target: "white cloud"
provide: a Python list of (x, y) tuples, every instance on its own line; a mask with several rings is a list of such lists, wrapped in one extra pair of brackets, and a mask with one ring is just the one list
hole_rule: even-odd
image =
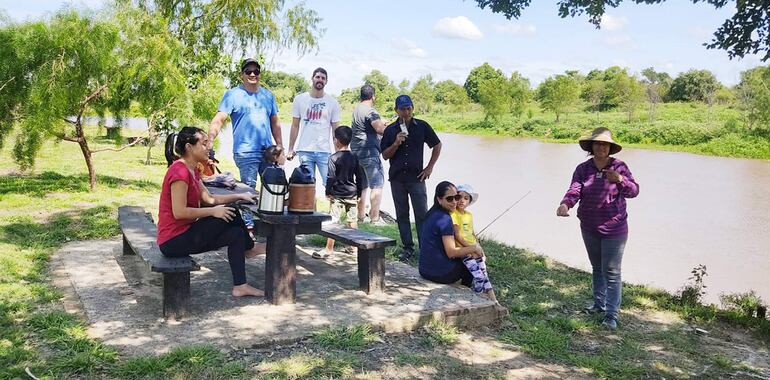
[(421, 48), (417, 47), (413, 47), (408, 50), (409, 55), (418, 58), (423, 58), (427, 56), (427, 53)]
[(602, 30), (613, 32), (624, 31), (628, 23), (627, 17), (621, 16), (613, 16), (609, 14), (605, 13), (602, 17), (600, 26)]
[(483, 34), (473, 22), (464, 16), (459, 16), (457, 17), (446, 17), (438, 20), (433, 27), (433, 34), (439, 36), (447, 38), (473, 40), (478, 40), (482, 38)]
[(499, 33), (510, 34), (516, 36), (521, 36), (530, 37), (535, 36), (537, 31), (535, 26), (531, 24), (507, 24), (505, 25), (494, 25), (493, 27), (495, 31)]
[(633, 41), (630, 36), (626, 35), (621, 35), (617, 36), (613, 36), (605, 37), (602, 41), (603, 44), (609, 47), (614, 48), (628, 48), (632, 47)]
[(427, 56), (427, 52), (423, 49), (416, 45), (413, 41), (404, 38), (397, 40), (395, 40), (393, 44), (396, 49), (401, 52), (408, 56), (416, 58), (424, 58)]

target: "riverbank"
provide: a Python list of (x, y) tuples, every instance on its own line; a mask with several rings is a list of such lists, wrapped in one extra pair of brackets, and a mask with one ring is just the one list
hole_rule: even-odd
[[(427, 120), (437, 131), (482, 136), (529, 137), (551, 142), (572, 143), (595, 128), (602, 126), (612, 130), (616, 139), (625, 146), (644, 149), (675, 151), (714, 156), (761, 159), (770, 160), (770, 127), (758, 127), (750, 128), (746, 125), (742, 111), (728, 106), (720, 105), (707, 106), (701, 103), (663, 103), (658, 105), (652, 123), (649, 118), (649, 108), (641, 107), (635, 112), (629, 122), (627, 113), (620, 110), (593, 112), (582, 110), (574, 110), (562, 115), (557, 123), (553, 113), (545, 113), (534, 103), (530, 103), (521, 116), (505, 115), (496, 121), (485, 121), (483, 110), (476, 104), (470, 105), (464, 110), (438, 105), (425, 114), (415, 114), (415, 117)], [(388, 119), (396, 118), (391, 105), (382, 105), (377, 108)], [(342, 123), (349, 123), (352, 106), (345, 106), (342, 112)], [(290, 119), (284, 111), (281, 123), (291, 123)], [(290, 110), (291, 104), (282, 105), (281, 110)]]
[[(705, 306), (682, 304), (671, 294), (641, 286), (626, 285), (620, 331), (612, 334), (600, 328), (598, 319), (579, 313), (589, 296), (590, 275), (565, 266), (538, 254), (492, 241), (482, 241), (489, 256), (492, 278), (502, 302), (510, 311), (509, 319), (497, 329), (461, 332), (440, 324), (411, 335), (383, 335), (363, 327), (324, 330), (313, 339), (285, 347), (276, 346), (222, 351), (206, 346), (184, 346), (164, 356), (128, 357), (87, 336), (83, 319), (62, 312), (60, 292), (49, 282), (48, 260), (61, 245), (69, 241), (111, 238), (119, 234), (116, 218), (117, 206), (131, 203), (157, 212), (157, 196), (166, 165), (159, 148), (155, 149), (151, 166), (144, 166), (145, 148), (137, 147), (114, 153), (100, 153), (94, 158), (99, 182), (96, 192), (88, 192), (88, 181), (81, 155), (75, 144), (63, 143), (44, 147), (33, 174), (17, 174), (6, 146), (0, 153), (0, 292), (0, 378), (25, 377), (25, 367), (35, 374), (56, 377), (160, 378), (175, 375), (185, 378), (312, 377), (400, 377), (451, 374), (455, 378), (468, 378), (482, 374), (491, 378), (510, 375), (506, 356), (526, 353), (525, 365), (566, 367), (574, 371), (605, 378), (770, 376), (770, 323)], [(393, 226), (375, 229), (377, 233), (397, 237), (397, 230)], [(461, 354), (478, 345), (486, 348), (477, 356)], [(321, 244), (323, 239), (312, 237), (304, 244)], [(109, 142), (98, 140), (96, 147), (107, 147)], [(380, 363), (396, 363), (398, 370)], [(695, 332), (696, 327), (708, 332), (702, 335)]]

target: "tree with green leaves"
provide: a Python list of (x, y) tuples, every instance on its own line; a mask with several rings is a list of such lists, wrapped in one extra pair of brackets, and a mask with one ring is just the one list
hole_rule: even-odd
[(342, 90), (337, 98), (338, 101), (341, 105), (346, 104), (352, 105), (358, 103), (360, 98), (360, 87), (354, 87), (352, 88), (347, 88)]
[(273, 71), (265, 70), (261, 72), (260, 83), (261, 85), (271, 90), (275, 96), (278, 103), (287, 103), (292, 101), (296, 95), (310, 90), (310, 86), (303, 76), (300, 74), (290, 74), (279, 71)]
[(435, 98), (435, 84), (431, 75), (429, 74), (419, 78), (414, 84), (410, 92), (410, 96), (413, 100), (415, 112), (424, 114), (430, 112)]
[(579, 99), (580, 87), (575, 79), (566, 75), (556, 75), (548, 78), (539, 85), (537, 89), (537, 94), (536, 98), (544, 110), (556, 113), (556, 122), (560, 122), (560, 115), (568, 111), (571, 107), (575, 105)]
[(401, 80), (403, 81), (399, 82), (398, 89), (399, 94), (405, 94), (407, 93), (409, 89), (410, 83), (407, 79), (403, 79)]
[(202, 79), (214, 72), (227, 76), (232, 73), (231, 61), (240, 62), (240, 57), (248, 53), (255, 58), (268, 52), (288, 48), (303, 54), (314, 51), (320, 37), (324, 31), (320, 26), (321, 19), (315, 10), (306, 8), (301, 1), (287, 8), (285, 0), (118, 0), (119, 3), (136, 4), (143, 9), (161, 15), (166, 22), (166, 27), (182, 44), (185, 48), (183, 55), (188, 74), (188, 83), (191, 88), (196, 88)]
[(618, 77), (615, 84), (619, 97), (619, 105), (627, 114), (627, 121), (631, 123), (635, 110), (646, 100), (645, 89), (642, 83), (635, 77), (631, 75)]
[(477, 91), (480, 103), (484, 110), (485, 116), (485, 120), (498, 123), (502, 116), (510, 110), (511, 100), (509, 96), (509, 90), (510, 84), (507, 82), (499, 82), (491, 79), (487, 79), (478, 83)]
[(627, 69), (617, 66), (611, 66), (604, 70), (601, 76), (601, 80), (604, 82), (604, 90), (602, 94), (602, 98), (600, 108), (604, 110), (616, 108), (622, 104), (623, 92), (627, 83), (629, 76)]
[(103, 118), (105, 109), (109, 109), (117, 118), (134, 103), (139, 106), (139, 111), (146, 117), (148, 126), (146, 164), (151, 164), (151, 151), (159, 136), (165, 135), (177, 128), (177, 124), (201, 123), (207, 118), (195, 117), (191, 96), (193, 91), (188, 90), (186, 72), (182, 66), (184, 49), (180, 42), (164, 28), (165, 21), (159, 15), (150, 13), (134, 7), (124, 6), (117, 8), (114, 19), (122, 37), (118, 44), (118, 60), (121, 64), (113, 82), (104, 107), (93, 107)]
[(767, 132), (764, 133), (770, 137), (770, 67), (766, 66), (762, 66), (741, 72), (741, 80), (737, 87), (737, 92), (740, 108), (745, 111), (746, 117), (750, 128), (761, 128)]
[[(374, 105), (377, 107), (392, 107), (398, 94), (398, 90), (393, 84), (387, 76), (378, 70), (372, 70), (371, 72), (363, 77), (363, 83), (371, 85), (375, 90), (375, 100)], [(355, 102), (356, 104), (360, 99), (360, 91), (356, 91)]]
[(478, 89), (481, 82), (488, 80), (496, 80), (500, 83), (504, 82), (506, 79), (501, 70), (496, 69), (486, 62), (481, 65), (472, 69), (469, 73), (464, 84), (464, 87), (470, 99), (474, 102), (478, 103), (480, 100)]
[(700, 101), (712, 105), (716, 91), (722, 86), (716, 78), (713, 73), (707, 70), (690, 70), (676, 77), (672, 82), (667, 96), (669, 101)]
[(605, 91), (605, 82), (600, 78), (593, 77), (590, 79), (586, 79), (583, 83), (581, 94), (581, 98), (590, 104), (590, 109), (596, 112), (601, 110), (602, 101)]
[[(4, 146), (5, 139), (11, 132), (18, 118), (18, 108), (22, 106), (30, 91), (31, 78), (27, 77), (27, 65), (37, 66), (43, 61), (42, 54), (24, 57), (20, 56), (22, 54), (20, 47), (33, 42), (31, 38), (24, 38), (25, 33), (35, 36), (44, 36), (45, 30), (45, 25), (39, 22), (35, 23), (29, 23), (23, 26), (14, 24), (0, 18), (0, 58), (3, 62), (0, 66), (0, 148)], [(20, 162), (27, 166), (29, 161), (21, 160), (27, 154), (18, 154)]]
[[(88, 169), (90, 189), (96, 188), (96, 177), (93, 155), (100, 152), (120, 150), (128, 147), (92, 149), (85, 128), (85, 116), (93, 111), (102, 116), (108, 110), (118, 118), (134, 104), (147, 116), (150, 123), (150, 136), (157, 135), (158, 126), (176, 121), (184, 123), (191, 119), (193, 107), (179, 63), (181, 47), (163, 28), (157, 28), (159, 20), (141, 12), (120, 12), (112, 19), (103, 19), (66, 10), (45, 21), (5, 25), (0, 30), (0, 37), (9, 39), (11, 48), (3, 51), (3, 59), (16, 72), (3, 72), (0, 81), (11, 85), (0, 90), (0, 100), (12, 99), (0, 119), (9, 120), (18, 130), (14, 148), (14, 157), (23, 170), (33, 166), (36, 154), (46, 139), (78, 143)], [(10, 95), (5, 92), (20, 89), (18, 94)]]
[(518, 117), (522, 114), (526, 105), (532, 97), (532, 93), (529, 80), (517, 72), (513, 72), (511, 76), (508, 80), (508, 95), (511, 100), (510, 101), (509, 111)]
[(65, 11), (56, 15), (48, 22), (38, 22), (5, 26), (1, 34), (9, 34), (15, 51), (2, 59), (18, 70), (9, 78), (0, 78), (0, 83), (10, 83), (0, 93), (0, 98), (5, 98), (14, 87), (24, 89), (23, 96), (11, 96), (16, 101), (5, 111), (19, 128), (13, 152), (14, 158), (23, 169), (33, 166), (36, 154), (46, 139), (50, 137), (78, 144), (88, 167), (90, 188), (95, 188), (96, 178), (91, 151), (83, 124), (86, 112), (94, 106), (104, 106), (109, 87), (119, 69), (119, 63), (115, 53), (119, 40), (118, 28), (112, 23), (81, 16), (72, 11)]
[(451, 80), (444, 80), (435, 84), (435, 101), (442, 104), (460, 107), (470, 102), (470, 100), (464, 88), (460, 85)]
[(649, 117), (650, 123), (654, 122), (657, 108), (657, 106), (665, 97), (671, 85), (672, 80), (669, 74), (665, 72), (656, 72), (652, 66), (643, 70), (642, 71), (643, 81), (645, 85), (645, 93), (650, 104)]
[(390, 79), (384, 74), (380, 71), (375, 69), (370, 72), (363, 77), (364, 84), (368, 84), (372, 86), (377, 92), (384, 90), (387, 86), (391, 84)]
[(630, 122), (636, 109), (644, 102), (645, 98), (644, 87), (635, 76), (629, 74), (627, 69), (617, 66), (613, 66), (608, 68), (599, 74), (593, 73), (592, 80), (600, 79), (602, 82), (601, 91), (601, 102), (599, 106), (603, 110), (621, 107), (628, 115), (627, 120)]
[(529, 80), (518, 73), (514, 72), (509, 79), (501, 81), (493, 79), (483, 81), (479, 84), (478, 91), (480, 102), (485, 112), (485, 119), (489, 120), (498, 121), (505, 113), (511, 113), (517, 117), (522, 114), (527, 103), (531, 98), (531, 92)]
[[(704, 44), (708, 49), (721, 49), (727, 51), (729, 58), (738, 57), (742, 58), (748, 54), (764, 53), (763, 62), (770, 58), (770, 14), (766, 0), (741, 0), (736, 2), (725, 0), (690, 0), (693, 4), (701, 2), (707, 3), (719, 9), (729, 4), (734, 4), (735, 12), (731, 18), (726, 20), (715, 32), (711, 42)], [(590, 22), (599, 28), (607, 7), (618, 7), (624, 0), (559, 0), (558, 5), (558, 15), (563, 18), (568, 16), (573, 17), (588, 14)], [(532, 0), (476, 0), (477, 5), (483, 9), (488, 8), (494, 13), (501, 13), (508, 19), (520, 17), (523, 10), (531, 4)], [(667, 0), (630, 0), (637, 4), (660, 4)]]

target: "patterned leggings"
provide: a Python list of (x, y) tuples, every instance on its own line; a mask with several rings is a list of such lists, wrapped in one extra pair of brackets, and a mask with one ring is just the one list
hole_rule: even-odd
[(484, 256), (480, 258), (467, 257), (462, 260), (464, 264), (471, 274), (473, 276), (472, 289), (477, 293), (487, 292), (492, 289), (492, 286), (488, 276)]

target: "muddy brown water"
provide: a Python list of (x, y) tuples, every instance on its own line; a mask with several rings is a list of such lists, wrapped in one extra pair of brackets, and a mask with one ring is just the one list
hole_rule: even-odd
[[(688, 281), (692, 269), (701, 263), (707, 267), (707, 301), (718, 302), (719, 293), (755, 291), (766, 301), (770, 301), (770, 171), (769, 161), (711, 157), (680, 153), (626, 148), (615, 156), (626, 162), (640, 185), (640, 196), (628, 200), (629, 236), (623, 262), (623, 279), (634, 283), (645, 284), (676, 291)], [(555, 217), (555, 210), (568, 186), (575, 166), (588, 158), (577, 144), (556, 144), (527, 139), (484, 137), (440, 133), (444, 148), (433, 174), (427, 182), (429, 198), (440, 180), (471, 184), (480, 195), (478, 202), (471, 206), (477, 231), (481, 229), (528, 191), (529, 195), (491, 226), (484, 235), (502, 242), (530, 249), (577, 268), (590, 270), (574, 208), (568, 218)], [(224, 132), (218, 154), (220, 158), (230, 157), (231, 137)], [(383, 209), (395, 214), (387, 181), (383, 199)], [(284, 141), (288, 144), (289, 130), (284, 126)], [(296, 160), (286, 166), (288, 174), (296, 165)]]

